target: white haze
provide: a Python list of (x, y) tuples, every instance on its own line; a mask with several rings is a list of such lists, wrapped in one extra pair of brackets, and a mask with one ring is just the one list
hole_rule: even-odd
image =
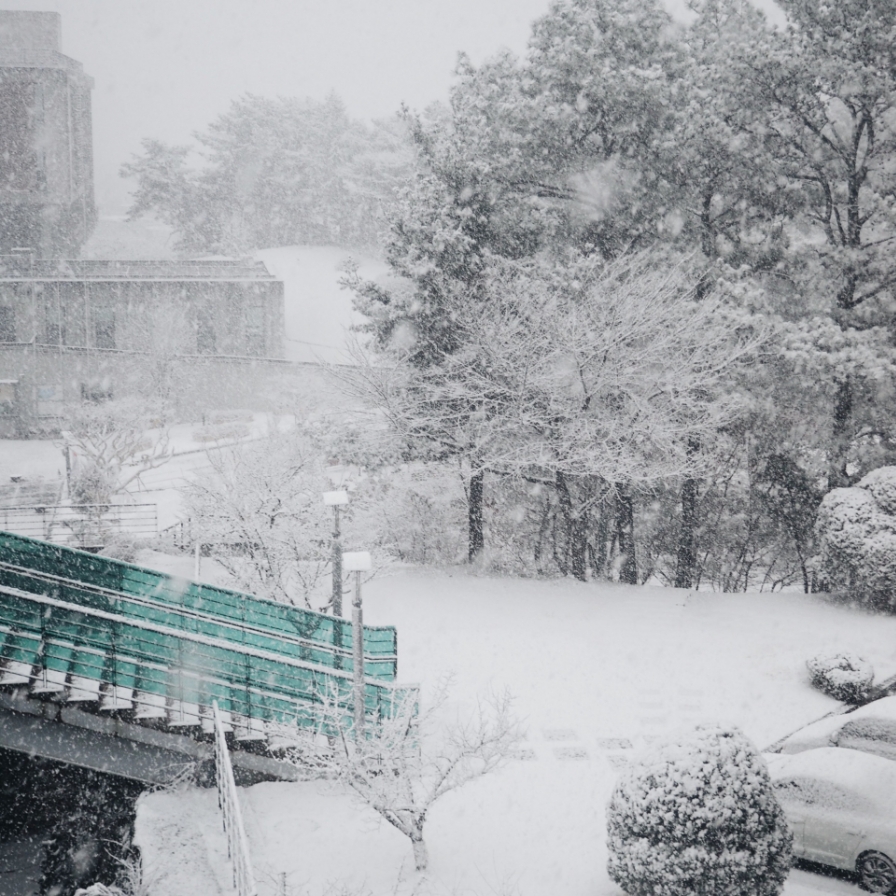
[[(404, 103), (417, 110), (446, 97), (459, 50), (468, 53), (477, 64), (504, 47), (523, 53), (533, 20), (547, 13), (550, 0), (10, 0), (1, 9), (57, 11), (62, 15), (62, 51), (82, 63), (95, 82), (93, 100), (96, 195), (101, 215), (123, 214), (132, 185), (118, 177), (119, 166), (137, 152), (144, 137), (182, 144), (225, 110), (230, 100), (248, 92), (267, 96), (294, 95), (321, 99), (333, 90), (342, 98), (352, 116), (367, 119), (390, 116)], [(685, 15), (685, 0), (665, 0), (677, 17)], [(773, 9), (771, 0), (756, 0), (762, 8)]]

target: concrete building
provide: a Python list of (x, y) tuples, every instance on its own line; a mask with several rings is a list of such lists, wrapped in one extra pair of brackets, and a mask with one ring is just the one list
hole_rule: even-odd
[(0, 255), (19, 249), (29, 249), (38, 257), (76, 257), (95, 224), (90, 90), (93, 84), (79, 63), (59, 52), (61, 24), (58, 12), (0, 11), (0, 196)]
[(197, 414), (207, 408), (261, 407), (283, 374), (284, 303), (283, 283), (273, 278), (262, 263), (250, 260), (156, 261), (98, 261), (76, 260), (95, 223), (90, 98), (92, 82), (79, 63), (59, 53), (61, 21), (57, 12), (0, 11), (0, 437), (20, 437), (56, 431), (65, 412), (73, 403), (139, 395), (162, 398), (184, 415)]
[(0, 260), (0, 438), (53, 430), (67, 403), (83, 399), (96, 400), (139, 394), (169, 398), (187, 414), (193, 408), (257, 406), (266, 383), (282, 369), (284, 320), (283, 282), (272, 277), (262, 262), (247, 260), (156, 262), (41, 260), (23, 255)]

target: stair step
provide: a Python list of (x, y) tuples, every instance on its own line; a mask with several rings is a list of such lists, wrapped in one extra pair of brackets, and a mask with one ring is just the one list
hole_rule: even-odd
[(7, 628), (0, 655), (0, 686), (17, 686), (30, 683), (35, 665), (37, 664), (41, 646), (41, 637), (36, 634)]
[(267, 736), (264, 724), (262, 720), (233, 714), (233, 724), (235, 732), (235, 739), (239, 742), (261, 742), (266, 740)]
[(164, 696), (141, 691), (137, 691), (134, 701), (136, 707), (134, 718), (138, 720), (165, 719), (167, 716), (167, 711), (166, 700)]
[(30, 683), (33, 668), (30, 664), (14, 660), (8, 660), (0, 675), (0, 686), (15, 686)]
[(102, 695), (100, 699), (99, 710), (109, 712), (128, 710), (133, 709), (133, 703), (134, 691), (132, 688), (113, 685), (107, 687), (106, 691)]
[[(202, 707), (201, 712), (201, 726), (204, 734), (214, 735), (215, 731), (213, 711), (211, 707)], [(219, 710), (219, 715), (221, 719), (223, 731), (226, 733), (234, 731), (230, 712)]]
[(172, 700), (168, 710), (168, 721), (167, 723), (169, 727), (199, 727), (201, 724), (201, 717), (200, 708), (198, 704), (184, 702), (177, 700)]
[(33, 679), (30, 689), (30, 693), (34, 695), (59, 694), (65, 691), (66, 687), (66, 673), (58, 670), (43, 668), (38, 672), (37, 676)]
[(97, 680), (80, 676), (71, 675), (69, 679), (69, 690), (66, 696), (66, 702), (98, 702), (100, 699), (100, 690), (101, 682)]

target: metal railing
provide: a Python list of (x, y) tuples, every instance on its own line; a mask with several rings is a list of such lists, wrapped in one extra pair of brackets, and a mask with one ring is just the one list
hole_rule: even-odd
[(215, 762), (218, 803), (222, 813), (224, 829), (227, 835), (228, 853), (233, 869), (233, 882), (238, 896), (257, 896), (257, 891), (233, 773), (222, 718), (216, 701), (213, 701), (213, 707), (215, 735)]
[(0, 530), (59, 544), (74, 546), (101, 547), (117, 535), (125, 535), (137, 538), (151, 538), (157, 534), (157, 506), (153, 503), (134, 504), (88, 505), (82, 504), (59, 504), (5, 507), (0, 507)]

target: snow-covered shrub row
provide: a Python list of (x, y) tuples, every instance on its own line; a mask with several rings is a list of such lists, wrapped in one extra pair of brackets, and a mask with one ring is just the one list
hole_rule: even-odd
[(707, 725), (658, 745), (622, 774), (610, 799), (607, 814), (610, 877), (631, 896), (775, 896), (780, 893), (789, 870), (793, 838), (772, 787), (764, 760), (738, 729)]
[(822, 570), (830, 587), (856, 588), (856, 596), (872, 604), (893, 607), (896, 603), (896, 466), (885, 466), (872, 471), (851, 488), (835, 488), (824, 497), (819, 510), (817, 528), (820, 542)]
[(847, 652), (821, 654), (807, 661), (812, 684), (835, 699), (848, 702), (861, 702), (867, 695), (872, 684), (874, 675), (872, 666), (864, 660), (854, 654)]

